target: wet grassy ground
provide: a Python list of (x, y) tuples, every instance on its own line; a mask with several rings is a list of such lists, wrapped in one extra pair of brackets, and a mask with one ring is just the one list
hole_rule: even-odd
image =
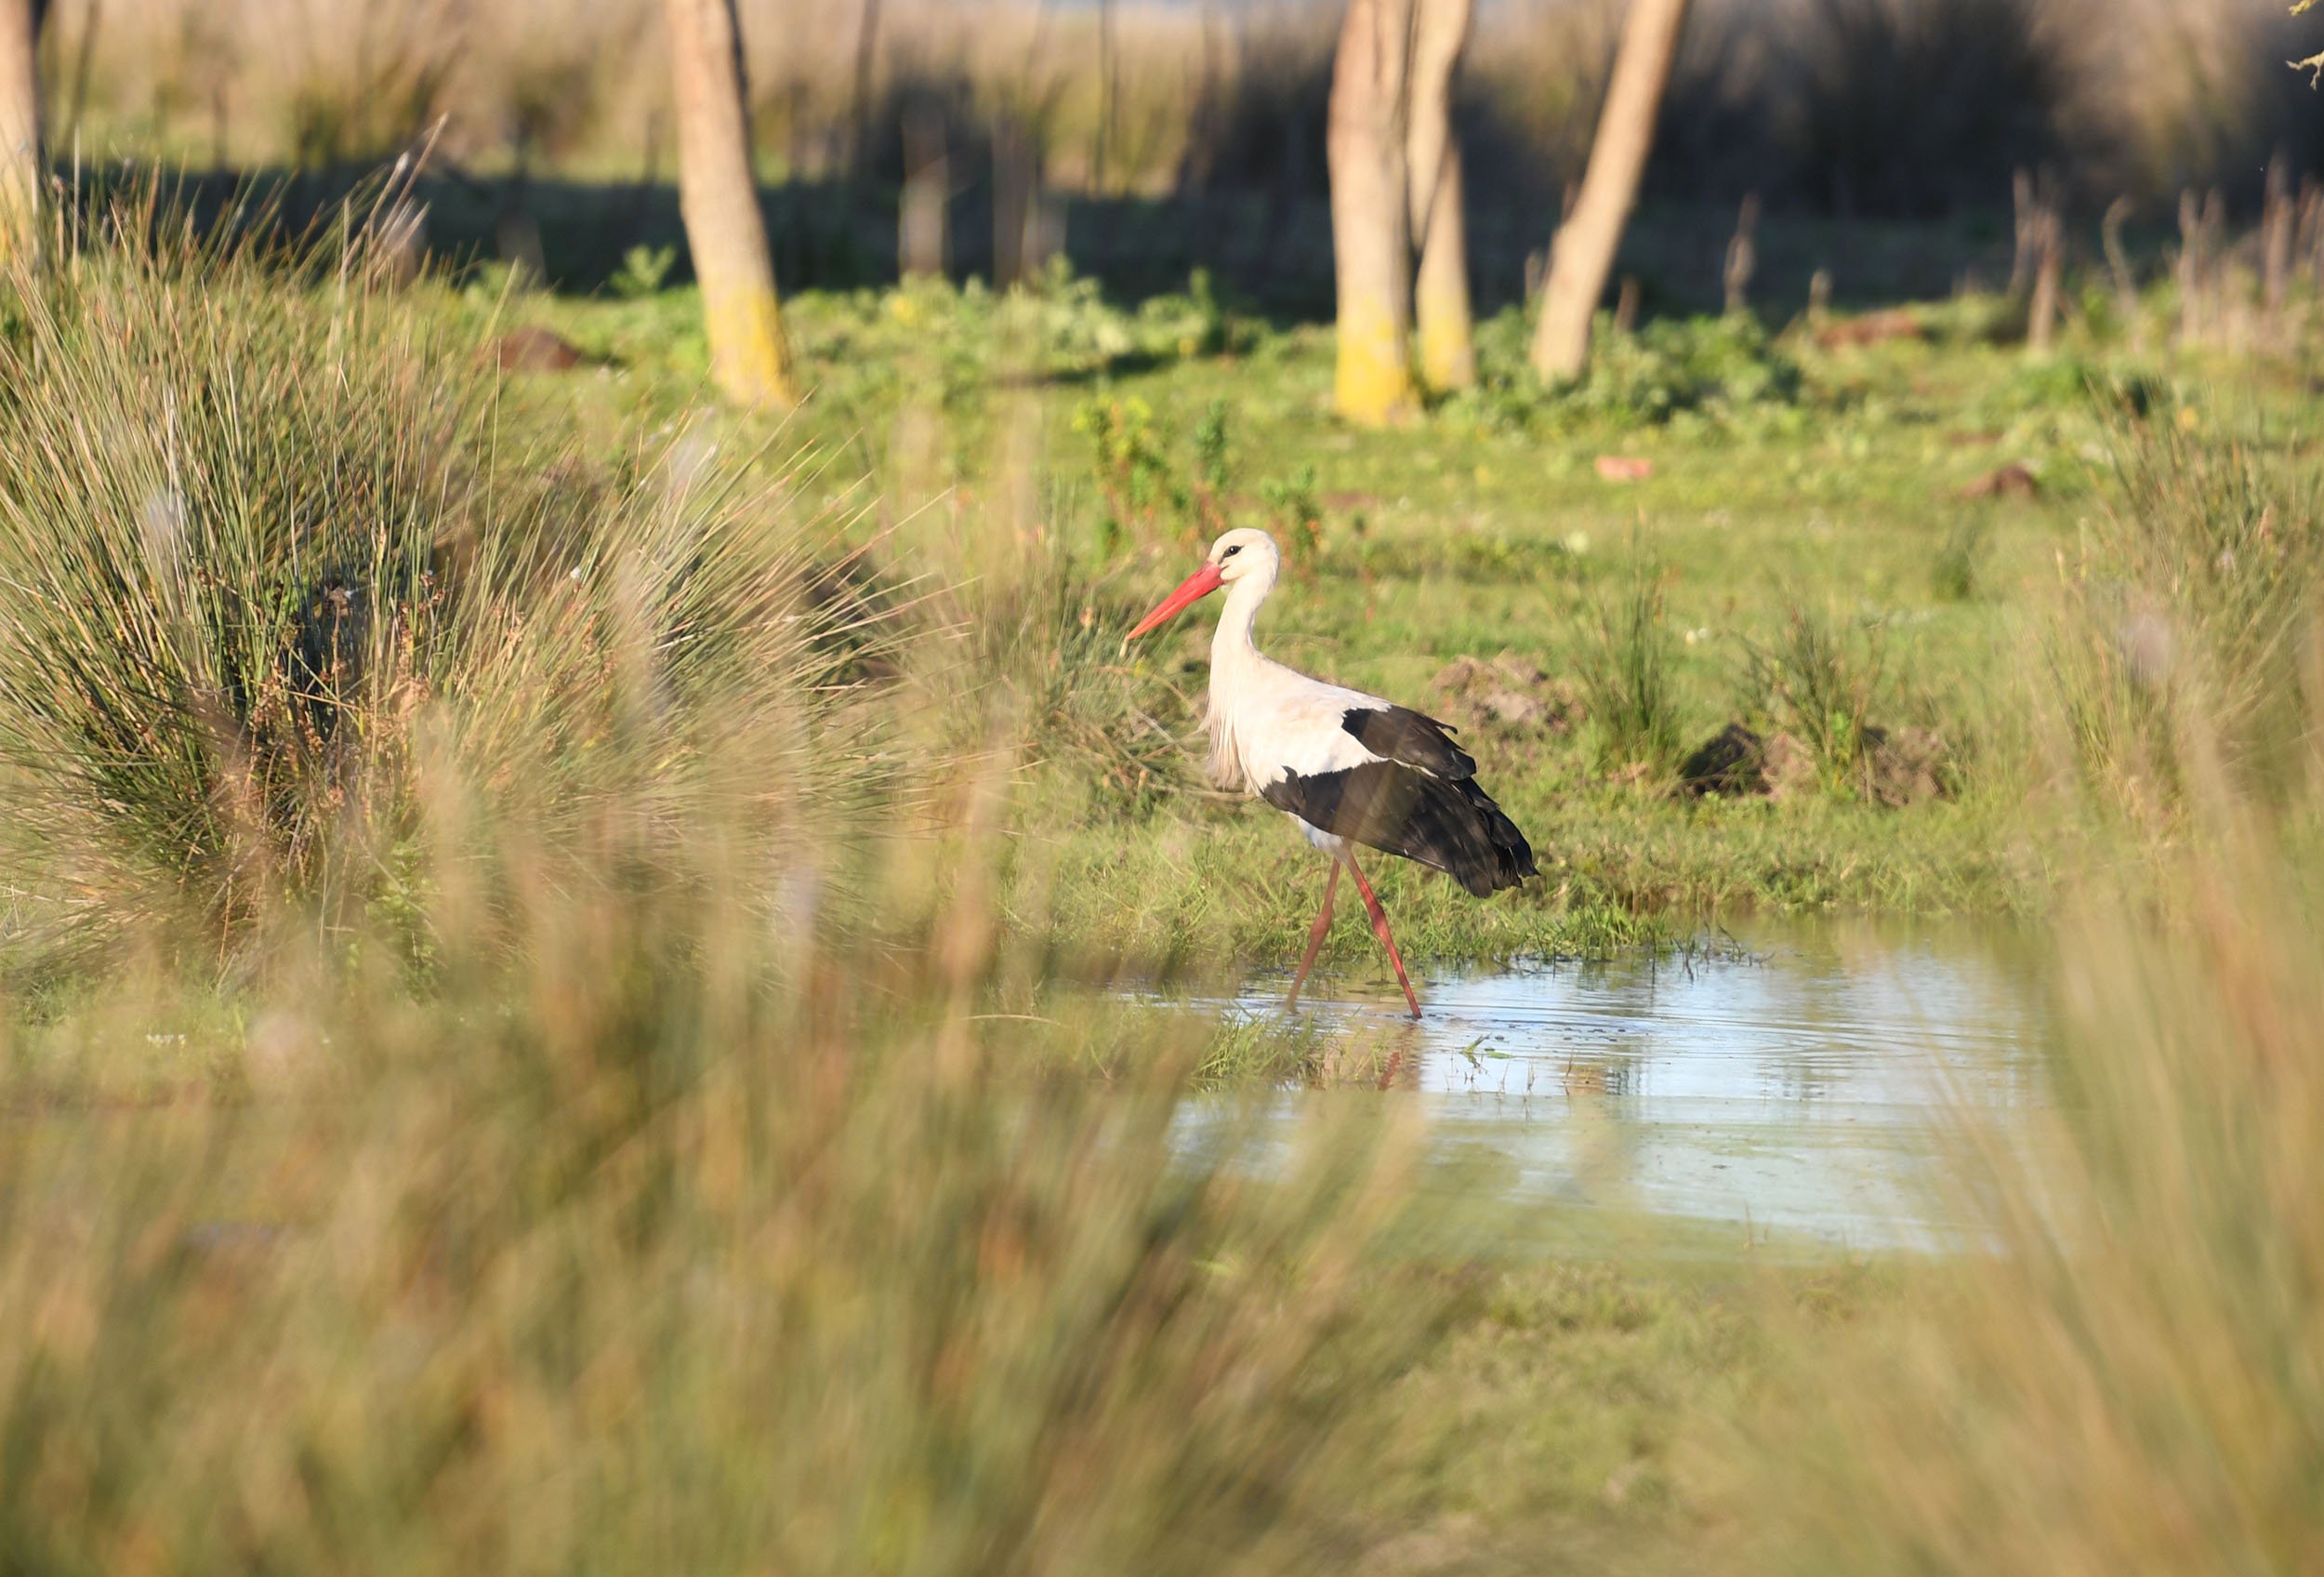
[[(962, 616), (983, 630), (973, 661), (1030, 659), (1063, 720), (1037, 717), (1023, 845), (1063, 938), (1084, 951), (1155, 965), (1196, 952), (1276, 960), (1296, 949), (1321, 869), (1274, 815), (1201, 792), (1190, 768), (1208, 628), (1200, 611), (1134, 654), (1109, 640), (1180, 575), (1215, 528), (1256, 523), (1288, 538), (1312, 518), (1317, 544), (1263, 616), (1261, 643), (1293, 665), (1432, 710), (1462, 726), (1490, 788), (1534, 838), (1546, 881), (1534, 890), (1477, 906), (1445, 881), (1380, 861), (1383, 894), (1416, 952), (1474, 957), (1597, 950), (1749, 908), (2022, 914), (2041, 905), (2053, 858), (2050, 679), (2035, 626), (2081, 563), (2092, 517), (2108, 507), (2109, 402), (2128, 387), (2197, 428), (2266, 412), (2282, 428), (2311, 407), (2297, 364), (2169, 364), (2084, 336), (2044, 363), (1986, 338), (2007, 313), (1976, 300), (1921, 310), (1914, 338), (1828, 347), (1808, 328), (1734, 344), (1714, 325), (1655, 328), (1565, 401), (1533, 393), (1518, 372), (1519, 330), (1504, 318), (1483, 331), (1487, 388), (1390, 432), (1352, 431), (1328, 416), (1329, 337), (1178, 298), (1118, 312), (1070, 285), (1016, 309), (925, 285), (792, 301), (791, 329), (814, 394), (786, 424), (743, 420), (722, 441), (823, 457), (810, 485), (853, 502), (887, 560), (999, 588)], [(600, 364), (522, 378), (522, 398), (579, 404), (614, 443), (691, 408), (704, 364), (691, 295), (680, 290), (630, 301), (514, 298), (500, 318), (551, 324)], [(1673, 796), (1679, 762), (1731, 720), (1767, 734), (1837, 731), (1841, 746), (1782, 798)], [(1875, 803), (1845, 755), (1850, 728), (1933, 732), (1943, 793), (1899, 809)], [(1610, 729), (1591, 667), (1649, 671), (1667, 696), (1658, 743)], [(1447, 671), (1459, 658), (1509, 659), (1538, 720), (1499, 720)], [(1644, 576), (1657, 603), (1650, 630), (1610, 643), (1604, 621)], [(1820, 673), (1793, 663), (1802, 628), (1827, 642)], [(1343, 927), (1341, 957), (1370, 944)]]

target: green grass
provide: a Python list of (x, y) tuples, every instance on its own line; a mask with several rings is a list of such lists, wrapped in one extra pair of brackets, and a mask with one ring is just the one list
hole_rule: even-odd
[[(1201, 620), (1118, 657), (1103, 637), (1180, 576), (1211, 523), (1281, 524), (1276, 499), (1299, 492), (1323, 506), (1314, 566), (1279, 590), (1261, 630), (1266, 649), (1297, 666), (1447, 715), (1479, 756), (1487, 784), (1534, 838), (1547, 880), (1539, 891), (1476, 907), (1406, 872), (1386, 873), (1388, 897), (1423, 949), (1472, 956), (1589, 948), (1598, 939), (1758, 908), (2024, 914), (2042, 902), (2052, 831), (2027, 811), (2046, 770), (2026, 722), (2043, 697), (2028, 636), (2110, 483), (2108, 417), (2083, 391), (2083, 372), (2040, 372), (1975, 337), (1833, 351), (1786, 339), (1783, 380), (1720, 371), (1732, 345), (1684, 353), (1732, 393), (1675, 408), (1659, 393), (1559, 406), (1488, 355), (1489, 394), (1454, 402), (1410, 430), (1366, 434), (1329, 417), (1327, 336), (1202, 315), (1192, 301), (1125, 318), (1072, 291), (1011, 307), (924, 285), (902, 292), (796, 298), (793, 335), (821, 384), (786, 428), (844, 456), (833, 482), (868, 471), (895, 545), (1020, 598), (1025, 552), (1056, 565), (1086, 653), (1053, 677), (1065, 691), (1085, 682), (1179, 737), (1186, 762), (1204, 674)], [(1314, 861), (1262, 812), (1205, 801), (1189, 773), (1172, 777), (1148, 735), (1130, 771), (1036, 773), (1025, 834), (1073, 893), (1066, 929), (1099, 951), (1155, 956), (1197, 947), (1274, 960), (1295, 947)], [(1951, 800), (1892, 812), (1868, 806), (1838, 768), (1829, 793), (1777, 804), (1681, 804), (1663, 794), (1673, 755), (1771, 703), (1752, 656), (1795, 642), (1803, 607), (1835, 634), (1878, 626), (1884, 682), (1877, 696), (1808, 696), (1816, 741), (1842, 754), (1833, 728), (1933, 726), (1957, 766)], [(1604, 608), (1630, 582), (1633, 554), (1661, 564), (1651, 751), (1604, 749), (1620, 697), (1602, 685), (1573, 728), (1509, 728), (1464, 712), (1433, 686), (1454, 658), (1514, 654), (1590, 699)], [(552, 386), (614, 432), (680, 409), (702, 367), (689, 294), (618, 302), (518, 301), (611, 364)], [(1138, 419), (1140, 479), (1159, 514), (1124, 524), (1122, 473), (1074, 429), (1091, 394)], [(2008, 461), (2041, 479), (2037, 499), (1963, 500), (1964, 486)], [(2307, 407), (2287, 379), (2265, 369), (2241, 394), (2289, 415)], [(2159, 385), (2201, 419), (2206, 375), (2191, 365)], [(1652, 462), (1644, 482), (1607, 482), (1594, 462), (1608, 454)], [(2079, 352), (2103, 380), (2125, 354), (2094, 343)], [(1217, 500), (1182, 517), (1168, 503), (1173, 486)], [(1003, 375), (1045, 367), (1052, 383), (1024, 391)], [(1825, 664), (1816, 682), (1856, 683)]]

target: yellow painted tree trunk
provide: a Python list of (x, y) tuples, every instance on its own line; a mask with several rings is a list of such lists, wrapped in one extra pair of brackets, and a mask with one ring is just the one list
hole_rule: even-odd
[(1337, 293), (1337, 359), (1334, 406), (1346, 418), (1369, 425), (1383, 425), (1413, 412), (1419, 400), (1410, 358), (1412, 299), (1410, 200), (1406, 148), (1408, 79), (1415, 0), (1350, 0), (1335, 59), (1327, 136)]
[(1472, 0), (1418, 0), (1411, 82), (1407, 155), (1411, 199), (1410, 220), (1419, 256), (1415, 298), (1419, 378), (1431, 391), (1443, 392), (1474, 386), (1476, 375), (1465, 239), (1461, 156), (1452, 123), (1453, 85), (1471, 23)]
[(1545, 378), (1565, 379), (1578, 377), (1586, 365), (1591, 321), (1601, 299), (1646, 165), (1661, 100), (1670, 79), (1690, 0), (1632, 0), (1578, 199), (1553, 243), (1550, 277), (1531, 353), (1532, 365)]
[(42, 149), (41, 116), (37, 59), (38, 8), (34, 0), (0, 0), (0, 259), (30, 256), (38, 246), (38, 220), (45, 168)]
[(681, 213), (703, 299), (714, 382), (731, 398), (745, 404), (788, 406), (797, 397), (759, 196), (752, 170), (738, 32), (732, 0), (665, 0), (679, 129)]

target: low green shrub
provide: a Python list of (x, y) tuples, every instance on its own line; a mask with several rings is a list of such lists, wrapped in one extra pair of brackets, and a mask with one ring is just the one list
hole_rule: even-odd
[(1807, 396), (1802, 368), (1750, 314), (1655, 320), (1632, 334), (1617, 333), (1610, 316), (1602, 315), (1593, 330), (1591, 354), (1581, 378), (1563, 387), (1546, 387), (1528, 367), (1530, 325), (1525, 315), (1512, 308), (1478, 325), (1477, 338), (1485, 379), (1478, 389), (1452, 397), (1447, 411), (1489, 428), (1562, 427), (1587, 422), (1658, 425), (1687, 414), (1716, 424), (1750, 423), (1799, 405)]

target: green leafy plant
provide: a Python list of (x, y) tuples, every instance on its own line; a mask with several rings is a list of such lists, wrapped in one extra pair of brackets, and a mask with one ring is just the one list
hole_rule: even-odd
[(1133, 397), (1122, 400), (1090, 400), (1076, 407), (1072, 427), (1089, 440), (1091, 476), (1106, 507), (1099, 527), (1101, 542), (1110, 550), (1126, 541), (1153, 541), (1169, 523), (1171, 537), (1185, 546), (1202, 547), (1229, 526), (1227, 500), (1231, 471), (1228, 406), (1222, 399), (1210, 401), (1190, 434), (1192, 456), (1181, 461), (1149, 404)]
[(1152, 537), (1156, 518), (1170, 506), (1177, 484), (1150, 405), (1132, 396), (1124, 400), (1095, 399), (1082, 403), (1074, 413), (1072, 427), (1089, 440), (1090, 457), (1090, 473), (1106, 509), (1100, 524), (1101, 540), (1108, 546)]
[(1293, 565), (1301, 575), (1310, 576), (1322, 554), (1323, 508), (1317, 485), (1317, 472), (1313, 463), (1304, 463), (1287, 479), (1273, 479), (1261, 484), (1261, 494), (1269, 510), (1271, 531)]
[(1802, 394), (1801, 369), (1776, 345), (1754, 317), (1739, 314), (1681, 320), (1657, 320), (1631, 336), (1612, 332), (1610, 320), (1594, 335), (1592, 357), (1581, 379), (1557, 400), (1568, 412), (1659, 423), (1682, 412), (1698, 411), (1717, 418), (1754, 407), (1796, 404)]
[(675, 245), (649, 246), (641, 244), (631, 247), (624, 254), (622, 265), (609, 282), (614, 292), (622, 298), (634, 300), (650, 297), (660, 291), (677, 258)]

